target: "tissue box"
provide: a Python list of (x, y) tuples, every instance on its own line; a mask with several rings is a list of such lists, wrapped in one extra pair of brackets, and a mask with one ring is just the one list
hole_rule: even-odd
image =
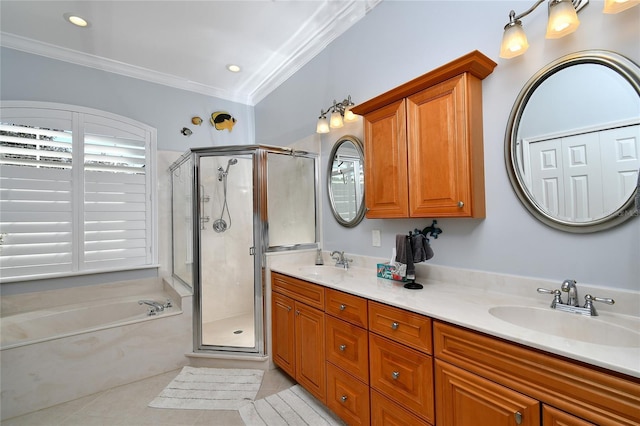
[(382, 278), (393, 280), (397, 281), (406, 282), (405, 278), (397, 274), (396, 271), (395, 265), (386, 264), (382, 264), (378, 263), (377, 266), (377, 277)]

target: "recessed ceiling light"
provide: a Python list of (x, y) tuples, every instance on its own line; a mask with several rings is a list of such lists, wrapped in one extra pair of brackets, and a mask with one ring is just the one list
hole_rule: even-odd
[(65, 13), (63, 16), (65, 20), (76, 26), (81, 27), (87, 27), (89, 26), (89, 22), (85, 19), (75, 14), (71, 13)]
[(233, 64), (229, 64), (231, 65), (227, 65), (227, 69), (231, 72), (238, 73), (236, 72), (240, 72), (241, 69), (240, 66)]

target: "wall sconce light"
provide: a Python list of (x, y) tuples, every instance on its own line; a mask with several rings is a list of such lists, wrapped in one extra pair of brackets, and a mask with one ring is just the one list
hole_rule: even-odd
[[(357, 116), (350, 109), (355, 105), (352, 101), (350, 95), (341, 102), (333, 101), (333, 105), (329, 107), (326, 111), (322, 110), (317, 123), (316, 132), (319, 133), (328, 133), (331, 128), (338, 128), (343, 127), (343, 122), (352, 122), (357, 120)], [(326, 115), (330, 113), (329, 120)]]

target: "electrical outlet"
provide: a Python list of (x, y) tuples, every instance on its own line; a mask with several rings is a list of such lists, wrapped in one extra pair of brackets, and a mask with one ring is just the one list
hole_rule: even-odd
[(381, 237), (380, 230), (372, 230), (372, 246), (376, 247), (380, 247), (381, 245)]

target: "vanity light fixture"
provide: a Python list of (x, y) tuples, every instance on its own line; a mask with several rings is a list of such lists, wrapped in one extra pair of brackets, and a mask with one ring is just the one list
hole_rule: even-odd
[(640, 4), (640, 0), (605, 0), (604, 3), (603, 13), (610, 14), (615, 14), (623, 11), (639, 4)]
[[(317, 133), (328, 133), (331, 128), (342, 128), (344, 122), (352, 122), (357, 120), (357, 116), (350, 109), (355, 105), (352, 101), (350, 95), (341, 102), (333, 101), (333, 105), (327, 108), (327, 110), (321, 110), (321, 113), (318, 119), (316, 130)], [(329, 120), (326, 115), (330, 113)]]
[[(548, 20), (546, 38), (553, 39), (563, 37), (575, 31), (580, 23), (577, 16), (578, 11), (588, 4), (588, 0), (548, 0)], [(504, 32), (500, 52), (500, 57), (509, 59), (521, 55), (528, 49), (529, 45), (523, 29), (521, 19), (529, 14), (546, 0), (537, 0), (533, 6), (521, 14), (516, 15), (514, 10), (511, 10), (509, 16), (509, 22), (504, 28)]]

